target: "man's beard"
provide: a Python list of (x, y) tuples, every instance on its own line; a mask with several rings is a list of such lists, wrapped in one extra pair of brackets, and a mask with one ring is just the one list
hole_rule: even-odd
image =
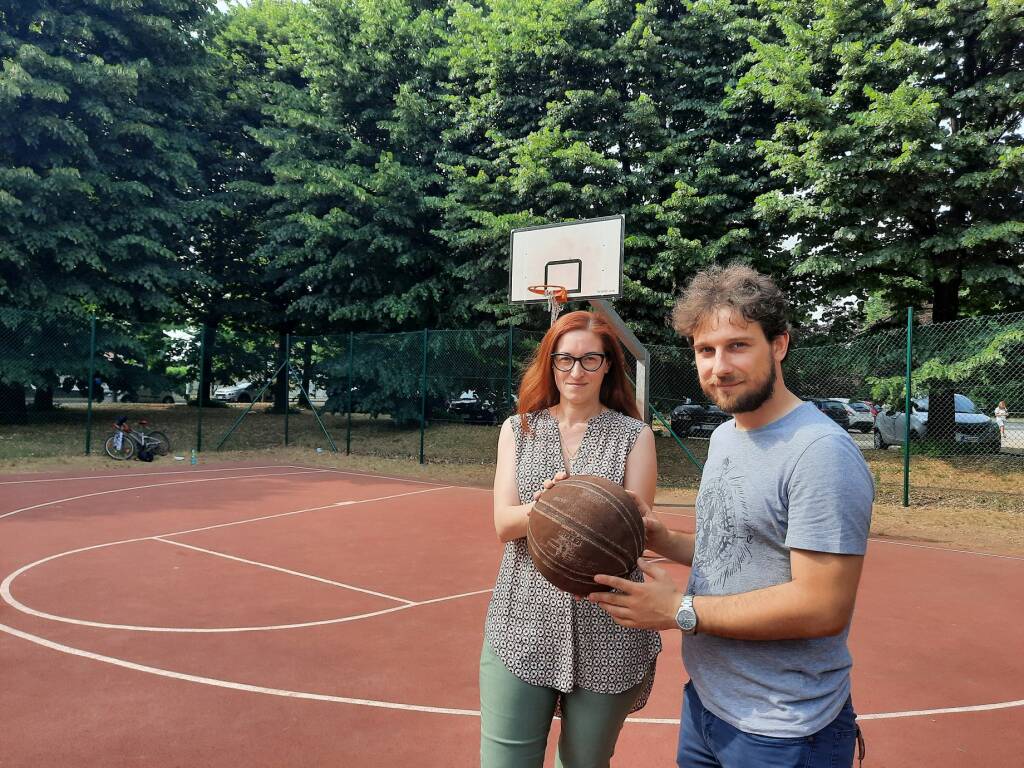
[(705, 387), (702, 382), (701, 387), (711, 400), (723, 411), (730, 414), (745, 413), (757, 410), (772, 396), (777, 379), (774, 361), (769, 359), (769, 373), (763, 385), (753, 390), (733, 396), (722, 396), (715, 386)]

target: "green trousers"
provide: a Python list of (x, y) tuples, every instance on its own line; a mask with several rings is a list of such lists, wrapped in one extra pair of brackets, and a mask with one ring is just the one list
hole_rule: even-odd
[[(560, 693), (556, 689), (532, 685), (521, 680), (507, 669), (485, 639), (480, 661), (481, 735), (481, 768), (541, 768), (551, 725)], [(556, 759), (556, 768), (608, 768), (620, 730), (646, 680), (620, 694), (600, 694), (578, 689), (562, 697), (561, 732)]]

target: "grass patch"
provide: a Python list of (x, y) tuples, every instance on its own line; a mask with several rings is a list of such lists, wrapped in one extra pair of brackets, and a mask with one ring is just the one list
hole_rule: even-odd
[[(322, 416), (341, 453), (333, 453), (310, 410), (288, 415), (288, 443), (285, 447), (284, 416), (267, 412), (268, 406), (260, 403), (246, 416), (220, 452), (213, 448), (246, 410), (241, 406), (203, 410), (203, 463), (238, 461), (318, 465), (460, 485), (491, 486), (499, 427), (433, 420), (423, 435), (426, 464), (419, 465), (420, 429), (396, 427), (390, 419), (353, 415), (350, 435), (351, 455), (345, 455), (348, 420), (344, 414)], [(863, 452), (878, 486), (872, 534), (945, 546), (1024, 555), (1024, 462), (1012, 456), (912, 457), (910, 508), (902, 508), (903, 459), (897, 450)], [(85, 457), (85, 408), (64, 407), (51, 414), (32, 414), (28, 425), (0, 426), (0, 471), (84, 470), (108, 472), (138, 467), (132, 462), (116, 462), (103, 455), (102, 445), (117, 415), (124, 414), (134, 423), (143, 418), (170, 436), (173, 454), (187, 456), (195, 441), (198, 410), (182, 406), (100, 404), (94, 408), (93, 454)], [(699, 480), (699, 472), (669, 436), (658, 434), (659, 474), (658, 500), (664, 503), (692, 503)], [(687, 439), (685, 445), (701, 462), (706, 458), (708, 440)]]

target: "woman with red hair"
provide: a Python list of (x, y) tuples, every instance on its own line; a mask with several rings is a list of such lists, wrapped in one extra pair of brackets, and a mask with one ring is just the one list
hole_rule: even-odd
[[(645, 705), (653, 683), (655, 660), (661, 648), (658, 632), (620, 627), (595, 605), (552, 586), (534, 567), (526, 546), (527, 521), (534, 501), (541, 491), (571, 474), (599, 475), (622, 485), (649, 506), (653, 505), (657, 472), (653, 432), (641, 419), (626, 374), (621, 346), (610, 326), (598, 315), (580, 310), (562, 316), (545, 335), (521, 383), (518, 412), (501, 427), (494, 487), (494, 524), (504, 550), (497, 582), (488, 611), (480, 667), (482, 768), (541, 768), (551, 722), (556, 713), (562, 718), (556, 765), (565, 768), (608, 766), (625, 717)], [(637, 569), (630, 577), (639, 582), (643, 576)]]

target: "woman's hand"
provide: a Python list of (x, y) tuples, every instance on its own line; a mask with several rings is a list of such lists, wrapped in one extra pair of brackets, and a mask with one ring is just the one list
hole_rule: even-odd
[(558, 473), (552, 478), (544, 481), (542, 488), (536, 491), (533, 495), (533, 501), (536, 502), (543, 493), (551, 488), (558, 482), (568, 479), (569, 475), (563, 471)]

